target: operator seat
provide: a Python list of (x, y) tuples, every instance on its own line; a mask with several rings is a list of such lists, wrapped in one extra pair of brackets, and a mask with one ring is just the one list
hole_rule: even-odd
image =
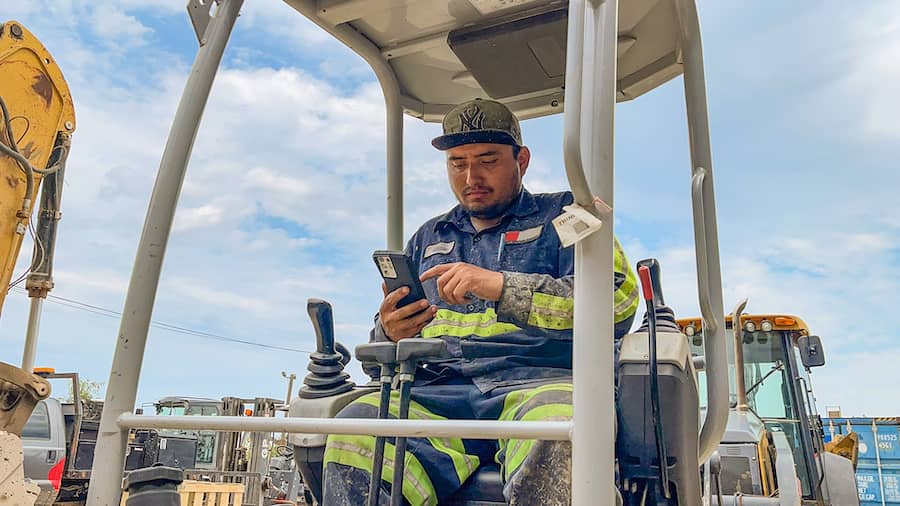
[[(349, 403), (363, 395), (377, 391), (372, 385), (356, 385), (350, 381), (348, 373), (343, 370), (351, 359), (349, 351), (334, 340), (332, 309), (327, 302), (316, 299), (309, 299), (308, 308), (317, 336), (317, 351), (311, 354), (307, 368), (309, 372), (304, 379), (298, 395), (291, 402), (288, 412), (289, 417), (332, 418)], [(441, 503), (450, 506), (505, 506), (506, 502), (502, 492), (502, 482), (498, 466), (492, 462), (480, 467), (453, 496)], [(294, 460), (306, 486), (317, 502), (322, 503), (323, 465), (326, 436), (319, 434), (291, 434), (289, 440), (294, 449)], [(362, 369), (367, 370), (366, 363)]]
[(440, 504), (450, 506), (503, 506), (507, 504), (502, 492), (503, 487), (499, 467), (494, 463), (482, 464), (456, 493)]

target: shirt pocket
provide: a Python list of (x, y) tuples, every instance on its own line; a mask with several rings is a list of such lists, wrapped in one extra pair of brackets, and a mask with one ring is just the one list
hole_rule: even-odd
[(524, 242), (505, 242), (499, 268), (509, 271), (551, 275), (556, 277), (558, 268), (557, 263), (558, 251), (548, 238), (546, 229), (540, 236), (533, 240)]

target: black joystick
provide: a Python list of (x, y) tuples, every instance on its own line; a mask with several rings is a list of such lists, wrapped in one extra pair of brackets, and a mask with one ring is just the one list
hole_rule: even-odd
[(661, 284), (660, 265), (657, 259), (653, 258), (640, 260), (637, 264), (638, 270), (642, 267), (647, 267), (651, 276), (652, 292), (654, 306), (658, 307), (665, 306)]
[(343, 370), (349, 355), (341, 345), (335, 343), (332, 306), (326, 301), (312, 298), (308, 300), (307, 309), (317, 337), (317, 351), (311, 354), (308, 367), (309, 373), (303, 380), (304, 386), (300, 388), (299, 397), (304, 398), (321, 398), (336, 395), (351, 390), (354, 385), (349, 379), (350, 375)]
[[(676, 321), (673, 310), (665, 304), (661, 283), (661, 271), (659, 262), (653, 258), (641, 260), (637, 263), (638, 271), (645, 266), (649, 271), (650, 281), (651, 285), (648, 287), (652, 293), (652, 304), (657, 322), (655, 323), (660, 332), (671, 332), (680, 333), (681, 331)], [(648, 331), (649, 327), (648, 314), (645, 314), (641, 325), (638, 332), (643, 332)]]

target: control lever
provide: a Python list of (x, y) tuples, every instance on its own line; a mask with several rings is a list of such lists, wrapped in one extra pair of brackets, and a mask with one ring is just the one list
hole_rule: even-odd
[[(658, 332), (669, 332), (680, 333), (681, 330), (676, 321), (672, 309), (665, 305), (661, 280), (661, 271), (659, 262), (653, 258), (640, 260), (637, 264), (638, 271), (643, 268), (647, 268), (649, 273), (649, 288), (652, 293), (650, 295), (653, 305)], [(651, 313), (647, 313), (644, 321), (637, 332), (647, 331), (649, 323), (648, 318)]]
[[(415, 372), (419, 363), (430, 359), (437, 359), (445, 357), (447, 352), (447, 346), (443, 340), (423, 338), (409, 338), (400, 340), (397, 344), (396, 361), (400, 364), (399, 377), (400, 386), (399, 405), (399, 419), (408, 419), (412, 383), (415, 378)], [(403, 499), (402, 491), (403, 477), (405, 469), (405, 454), (408, 440), (404, 437), (397, 437), (395, 441), (395, 451), (390, 506), (401, 506)]]
[[(649, 325), (648, 333), (649, 343), (650, 394), (652, 419), (655, 430), (656, 447), (659, 466), (660, 487), (666, 500), (671, 498), (668, 475), (668, 461), (661, 418), (658, 379), (656, 302), (662, 303), (663, 298), (659, 286), (659, 265), (655, 258), (639, 262), (638, 272), (642, 285), (644, 298), (646, 302), (646, 312)], [(655, 267), (657, 277), (653, 277), (651, 271)]]
[(300, 398), (321, 398), (339, 394), (351, 390), (353, 386), (348, 373), (343, 370), (345, 364), (349, 361), (350, 355), (346, 348), (335, 342), (333, 313), (331, 305), (326, 301), (320, 299), (310, 298), (308, 302), (307, 309), (316, 334), (317, 350), (310, 355), (310, 362), (307, 368), (310, 372), (303, 380), (304, 385), (300, 390)]
[(339, 342), (335, 342), (335, 352), (341, 355), (340, 363), (345, 366), (349, 363), (351, 359), (351, 355), (349, 351), (346, 346), (345, 346)]
[(639, 261), (637, 265), (639, 272), (642, 267), (646, 267), (649, 271), (650, 281), (650, 287), (652, 294), (653, 303), (655, 307), (661, 307), (665, 305), (661, 283), (661, 274), (659, 262), (654, 258), (650, 258)]
[(396, 359), (401, 367), (401, 374), (404, 374), (404, 365), (408, 368), (407, 373), (413, 374), (418, 363), (431, 359), (437, 359), (442, 358), (446, 355), (447, 349), (446, 343), (442, 340), (425, 338), (409, 338), (400, 340), (397, 346), (397, 352)]
[(336, 363), (341, 361), (342, 355), (336, 352), (335, 345), (333, 315), (332, 306), (326, 301), (321, 299), (311, 298), (308, 299), (307, 310), (313, 325), (317, 341), (317, 351), (310, 356), (320, 363), (333, 361)]
[[(397, 344), (389, 341), (366, 344), (357, 346), (355, 350), (357, 360), (363, 363), (380, 363), (380, 395), (378, 419), (387, 419), (389, 415), (389, 409), (391, 397), (391, 387), (395, 371), (397, 352)], [(372, 465), (372, 473), (368, 495), (367, 506), (378, 506), (380, 498), (384, 457), (385, 436), (376, 436)]]

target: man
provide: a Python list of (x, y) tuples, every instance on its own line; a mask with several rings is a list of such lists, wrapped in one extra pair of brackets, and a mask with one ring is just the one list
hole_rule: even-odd
[[(476, 99), (452, 109), (443, 120), (443, 134), (431, 143), (446, 153), (449, 184), (460, 205), (424, 224), (411, 238), (406, 249), (420, 273), (428, 299), (398, 309), (396, 305), (408, 291), (405, 287), (386, 295), (379, 311), (376, 339), (396, 341), (418, 335), (445, 340), (452, 358), (426, 364), (417, 374), (411, 397), (410, 419), (568, 420), (572, 413), (572, 347), (574, 247), (563, 248), (551, 222), (573, 199), (570, 192), (532, 195), (521, 184), (530, 162), (530, 150), (523, 145), (517, 118), (502, 103)], [(482, 463), (498, 462), (504, 483), (504, 495), (510, 504), (569, 504), (571, 443), (517, 440), (486, 441), (438, 438), (409, 439), (402, 493), (408, 503), (433, 505), (451, 496)], [(371, 472), (374, 438), (366, 436), (329, 436), (326, 448), (324, 498), (325, 505), (364, 504)], [(639, 301), (636, 279), (617, 241), (615, 245), (616, 339), (629, 330)], [(338, 417), (376, 418), (379, 398), (377, 392), (358, 399), (342, 410)], [(386, 450), (382, 503), (390, 487), (393, 445)], [(396, 396), (390, 414), (397, 416)], [(597, 339), (610, 338), (598, 330)]]

